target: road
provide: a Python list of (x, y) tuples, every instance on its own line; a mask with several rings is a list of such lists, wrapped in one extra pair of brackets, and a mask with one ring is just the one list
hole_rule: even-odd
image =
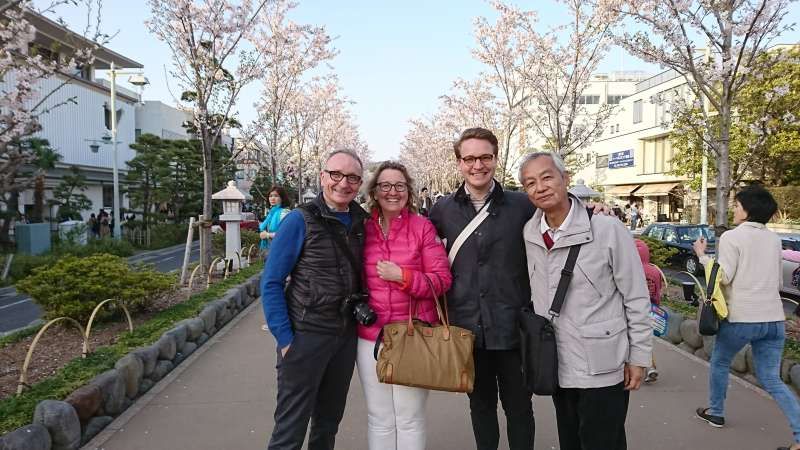
[[(0, 335), (26, 326), (40, 318), (42, 314), (41, 308), (25, 295), (17, 292), (13, 286), (0, 289)], [(132, 264), (137, 263), (153, 264), (156, 270), (162, 272), (168, 272), (174, 270), (179, 270), (182, 266), (185, 248), (185, 243), (163, 249), (143, 252), (128, 258), (128, 262)], [(197, 261), (199, 257), (199, 240), (193, 243), (190, 261)]]

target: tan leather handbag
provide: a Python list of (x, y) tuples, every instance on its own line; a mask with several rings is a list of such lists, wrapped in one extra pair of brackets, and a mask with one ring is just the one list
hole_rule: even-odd
[[(469, 330), (449, 325), (449, 321), (438, 300), (433, 298), (441, 324), (433, 326), (414, 318), (418, 300), (412, 299), (409, 303), (409, 317), (407, 322), (398, 322), (386, 324), (381, 332), (383, 345), (377, 358), (376, 370), (379, 382), (444, 391), (472, 393), (474, 383), (474, 367), (473, 354), (474, 334)], [(436, 292), (430, 279), (424, 276), (432, 292)], [(446, 312), (446, 295), (442, 293), (444, 307)]]

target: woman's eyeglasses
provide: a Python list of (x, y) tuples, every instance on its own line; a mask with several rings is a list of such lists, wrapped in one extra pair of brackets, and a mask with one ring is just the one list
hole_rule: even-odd
[(377, 183), (377, 187), (383, 192), (389, 192), (393, 187), (397, 193), (407, 192), (407, 184), (404, 182), (394, 183), (394, 184), (387, 182), (381, 182)]

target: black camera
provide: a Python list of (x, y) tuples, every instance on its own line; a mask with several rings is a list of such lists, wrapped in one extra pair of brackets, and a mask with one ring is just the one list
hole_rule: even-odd
[(367, 304), (368, 294), (364, 293), (360, 293), (358, 294), (352, 294), (345, 297), (341, 306), (341, 312), (343, 315), (352, 314), (356, 321), (360, 324), (366, 326), (372, 325), (376, 321), (377, 316), (373, 309)]

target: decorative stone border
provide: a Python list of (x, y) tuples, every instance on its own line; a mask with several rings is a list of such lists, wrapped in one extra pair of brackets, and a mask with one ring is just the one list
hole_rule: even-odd
[[(700, 336), (697, 320), (684, 317), (681, 313), (673, 311), (665, 305), (661, 306), (669, 312), (667, 334), (660, 337), (677, 347), (706, 361), (710, 361), (710, 355), (715, 343), (715, 336)], [(755, 368), (751, 346), (748, 344), (732, 359), (731, 372), (757, 386), (761, 386), (755, 375)], [(800, 364), (796, 361), (784, 358), (781, 364), (780, 376), (785, 383), (793, 387), (796, 391), (800, 392)]]
[(231, 288), (219, 299), (208, 303), (197, 317), (183, 320), (166, 332), (152, 345), (134, 350), (117, 361), (114, 368), (97, 376), (87, 384), (72, 392), (64, 401), (44, 400), (37, 404), (32, 424), (21, 427), (0, 437), (0, 450), (75, 450), (89, 441), (141, 396), (150, 390), (155, 384), (191, 354), (236, 315), (260, 296), (260, 273), (238, 286)]

